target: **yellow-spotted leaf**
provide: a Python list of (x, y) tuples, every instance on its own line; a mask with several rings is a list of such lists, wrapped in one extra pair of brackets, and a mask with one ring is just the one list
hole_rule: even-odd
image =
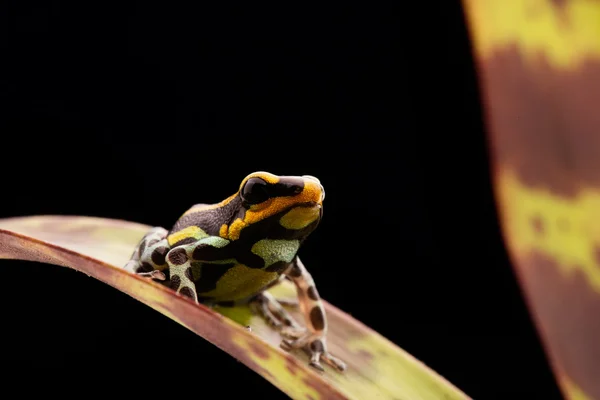
[(537, 325), (558, 381), (565, 396), (570, 399), (600, 399), (600, 0), (463, 0), (477, 64), (489, 135), (497, 201), (506, 243), (530, 308)]
[[(329, 321), (328, 345), (331, 352), (347, 362), (349, 368), (342, 374), (327, 367), (322, 373), (309, 368), (306, 355), (300, 351), (288, 353), (279, 348), (280, 336), (255, 316), (245, 307), (213, 309), (197, 304), (156, 282), (130, 274), (121, 268), (127, 261), (135, 246), (150, 227), (126, 221), (74, 216), (36, 216), (18, 218), (0, 219), (0, 258), (28, 260), (70, 267), (100, 280), (128, 294), (184, 326), (236, 358), (294, 399), (404, 399), (409, 400), (468, 399), (467, 396), (433, 371), (386, 339), (340, 310), (325, 302), (326, 311)], [(279, 298), (291, 298), (296, 294), (292, 285), (286, 282), (270, 291)], [(252, 327), (249, 332), (244, 326)]]

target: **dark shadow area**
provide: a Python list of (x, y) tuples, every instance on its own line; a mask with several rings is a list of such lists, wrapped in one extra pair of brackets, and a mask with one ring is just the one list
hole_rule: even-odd
[[(219, 201), (236, 191), (243, 176), (260, 169), (283, 175), (308, 174), (319, 177), (327, 191), (322, 224), (300, 251), (324, 298), (353, 315), (417, 357), (475, 399), (560, 398), (507, 257), (498, 226), (476, 78), (460, 2), (448, 2), (433, 9), (430, 4), (337, 9), (257, 8), (181, 6), (143, 3), (116, 6), (54, 2), (31, 5), (13, 1), (9, 14), (8, 73), (3, 76), (6, 103), (1, 140), (2, 195), (0, 217), (45, 214), (93, 215), (168, 227), (192, 204)], [(4, 362), (63, 376), (92, 370), (77, 382), (93, 386), (101, 369), (132, 380), (119, 382), (131, 391), (147, 378), (169, 388), (173, 369), (191, 386), (176, 393), (185, 396), (222, 389), (227, 396), (286, 397), (243, 365), (164, 316), (96, 280), (63, 268), (3, 260), (2, 268), (23, 281), (11, 280), (0, 293), (0, 302), (7, 305), (3, 318)]]

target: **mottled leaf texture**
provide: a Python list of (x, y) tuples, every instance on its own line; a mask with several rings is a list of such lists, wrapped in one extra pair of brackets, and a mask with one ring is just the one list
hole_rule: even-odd
[(600, 399), (600, 0), (463, 0), (477, 62), (490, 142), (496, 194), (505, 240), (531, 311), (539, 330), (557, 379), (565, 396), (570, 399)]
[[(55, 216), (42, 216), (5, 219), (0, 221), (0, 257), (35, 261), (73, 268), (102, 281), (128, 294), (184, 326), (228, 353), (255, 371), (292, 398), (297, 399), (407, 399), (468, 399), (468, 397), (430, 369), (386, 339), (340, 310), (325, 302), (326, 311), (329, 319), (329, 349), (348, 363), (348, 370), (342, 375), (327, 367), (323, 374), (308, 367), (306, 355), (301, 352), (287, 353), (279, 348), (280, 337), (245, 307), (215, 311), (195, 303), (160, 284), (128, 273), (120, 267), (125, 264), (139, 240), (150, 227), (125, 221), (85, 217)], [(270, 291), (279, 298), (292, 298), (296, 292), (288, 282)], [(245, 329), (246, 324), (252, 327), (251, 333)]]

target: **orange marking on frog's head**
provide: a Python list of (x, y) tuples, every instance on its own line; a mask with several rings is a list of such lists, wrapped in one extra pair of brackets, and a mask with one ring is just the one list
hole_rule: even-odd
[(238, 193), (242, 201), (242, 205), (245, 209), (243, 220), (236, 220), (229, 229), (231, 239), (237, 239), (242, 229), (250, 225), (276, 215), (280, 215), (279, 222), (284, 228), (297, 230), (304, 228), (320, 218), (322, 213), (322, 206), (325, 195), (325, 191), (319, 180), (311, 176), (279, 176), (266, 172), (255, 172), (247, 176), (241, 183)]

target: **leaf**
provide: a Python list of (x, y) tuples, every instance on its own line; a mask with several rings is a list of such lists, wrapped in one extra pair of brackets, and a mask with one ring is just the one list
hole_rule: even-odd
[(600, 80), (600, 2), (591, 0), (539, 0), (535, 1), (463, 0), (475, 53), (486, 114), (494, 174), (494, 183), (504, 237), (515, 269), (558, 381), (565, 396), (571, 399), (600, 399)]
[[(4, 219), (0, 219), (0, 258), (22, 259), (70, 267), (94, 277), (128, 294), (179, 323), (220, 348), (252, 369), (294, 399), (468, 399), (467, 396), (420, 362), (377, 333), (330, 304), (324, 302), (329, 322), (328, 345), (332, 353), (344, 359), (348, 365), (347, 371), (341, 374), (327, 367), (325, 373), (319, 373), (308, 366), (306, 356), (301, 352), (287, 353), (279, 348), (280, 337), (259, 318), (252, 315), (247, 307), (223, 308), (216, 311), (178, 295), (170, 289), (156, 282), (130, 274), (120, 268), (129, 258), (135, 246), (150, 227), (126, 221), (74, 216), (36, 216)], [(285, 283), (269, 291), (279, 298), (293, 298), (296, 292), (291, 284)], [(252, 327), (251, 333), (245, 329), (246, 324)]]

